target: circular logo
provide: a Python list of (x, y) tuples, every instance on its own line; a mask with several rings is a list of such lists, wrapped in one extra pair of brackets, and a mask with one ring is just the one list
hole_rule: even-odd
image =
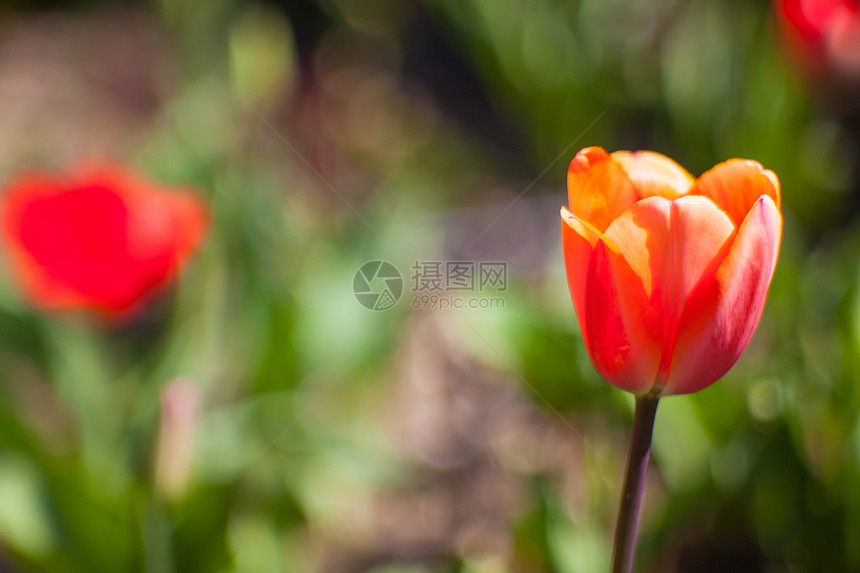
[(353, 281), (353, 290), (356, 298), (361, 305), (368, 309), (375, 311), (387, 310), (397, 303), (403, 293), (403, 279), (397, 268), (389, 262), (378, 260), (366, 262), (356, 271)]

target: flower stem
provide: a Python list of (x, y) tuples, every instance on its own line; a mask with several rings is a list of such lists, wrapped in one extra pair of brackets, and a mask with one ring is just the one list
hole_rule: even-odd
[(644, 490), (646, 472), (649, 460), (653, 429), (659, 396), (650, 394), (636, 396), (633, 425), (628, 450), (626, 469), (614, 540), (612, 573), (630, 573), (633, 566), (640, 508)]

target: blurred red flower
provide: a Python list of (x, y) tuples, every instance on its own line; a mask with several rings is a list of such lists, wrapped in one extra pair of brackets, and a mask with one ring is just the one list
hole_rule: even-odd
[(813, 78), (836, 83), (854, 83), (860, 80), (860, 2), (856, 0), (775, 0), (777, 15), (784, 40), (791, 54)]
[(20, 176), (8, 183), (0, 199), (0, 239), (19, 283), (34, 306), (45, 309), (94, 309), (107, 318), (124, 319), (132, 315), (151, 294), (170, 281), (197, 248), (208, 226), (208, 211), (199, 199), (187, 192), (175, 192), (143, 180), (118, 165), (103, 164), (76, 167), (64, 174), (33, 173)]

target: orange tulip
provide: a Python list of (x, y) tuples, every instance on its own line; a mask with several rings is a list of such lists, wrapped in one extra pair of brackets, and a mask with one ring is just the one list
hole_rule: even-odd
[(569, 208), (561, 208), (563, 246), (568, 283), (586, 347), (598, 374), (616, 387), (639, 394), (672, 395), (699, 391), (716, 381), (730, 369), (748, 344), (760, 317), (777, 259), (781, 235), (780, 190), (777, 176), (754, 161), (733, 159), (718, 165), (696, 179), (672, 160), (658, 153), (621, 151), (610, 154), (595, 146), (579, 151), (568, 170)]

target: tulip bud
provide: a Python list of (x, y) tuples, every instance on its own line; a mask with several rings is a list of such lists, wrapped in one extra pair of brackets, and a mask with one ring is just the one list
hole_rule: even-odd
[(161, 391), (161, 413), (155, 472), (155, 488), (168, 499), (179, 499), (187, 489), (192, 470), (194, 449), (200, 408), (200, 391), (194, 384), (179, 377), (169, 382)]
[(563, 245), (568, 282), (585, 344), (597, 372), (608, 382), (624, 390), (640, 394), (668, 395), (689, 393), (703, 389), (724, 375), (744, 351), (760, 318), (777, 259), (781, 234), (780, 189), (776, 176), (754, 161), (734, 159), (718, 165), (695, 180), (673, 160), (654, 152), (617, 152), (610, 154), (597, 147), (581, 150), (571, 163), (568, 175), (569, 207), (561, 209)]

